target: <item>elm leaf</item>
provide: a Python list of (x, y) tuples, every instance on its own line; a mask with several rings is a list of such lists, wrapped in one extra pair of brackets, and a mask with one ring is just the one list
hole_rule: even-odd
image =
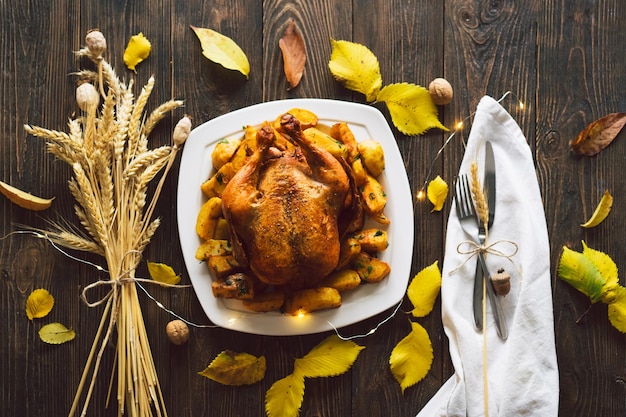
[(557, 272), (559, 277), (590, 298), (591, 302), (595, 303), (601, 300), (602, 296), (602, 289), (606, 283), (606, 279), (602, 275), (595, 264), (587, 257), (582, 253), (577, 252), (564, 246), (558, 265)]
[(330, 70), (335, 79), (342, 83), (348, 89), (364, 94), (367, 102), (373, 102), (376, 98), (382, 86), (382, 80), (379, 63), (376, 57), (366, 46), (348, 41), (342, 40), (336, 41), (331, 39), (332, 47), (331, 57), (328, 65)]
[(301, 374), (296, 372), (291, 374), (286, 377), (275, 382), (268, 390), (265, 397), (265, 409), (268, 417), (297, 417), (303, 401), (305, 387), (304, 378)]
[(248, 353), (238, 353), (228, 350), (218, 354), (207, 368), (198, 373), (220, 384), (232, 386), (251, 385), (261, 380), (265, 376), (266, 366), (266, 361), (264, 355), (258, 358)]
[(230, 70), (237, 70), (248, 78), (250, 70), (250, 65), (246, 55), (240, 47), (230, 38), (220, 33), (210, 29), (190, 26), (200, 41), (204, 56), (210, 60)]
[(415, 275), (408, 287), (407, 292), (408, 297), (414, 307), (411, 312), (414, 317), (424, 317), (432, 311), (436, 299), (440, 291), (442, 281), (442, 277), (438, 265), (438, 261), (435, 261), (433, 264), (423, 269)]
[(385, 102), (389, 110), (393, 123), (400, 132), (407, 135), (420, 135), (432, 128), (438, 128), (444, 131), (449, 131), (438, 119), (438, 110), (432, 99), (428, 90), (424, 87), (408, 83), (388, 84), (381, 89), (376, 99), (377, 102)]
[(427, 194), (429, 201), (434, 205), (432, 211), (441, 211), (446, 200), (449, 190), (448, 185), (439, 175), (435, 178), (429, 182), (427, 189)]
[(181, 279), (180, 275), (177, 275), (173, 269), (173, 268), (163, 263), (159, 263), (147, 261), (147, 265), (148, 271), (152, 279), (158, 282), (171, 285), (175, 285), (179, 283)]
[(616, 296), (613, 301), (609, 304), (608, 309), (608, 316), (609, 320), (614, 327), (622, 333), (626, 333), (626, 288), (619, 286), (616, 292), (617, 292)]
[(29, 319), (32, 320), (35, 318), (42, 318), (48, 315), (52, 309), (54, 305), (54, 299), (48, 291), (44, 289), (36, 289), (29, 295), (26, 301), (26, 313)]
[(62, 323), (54, 322), (43, 326), (38, 332), (41, 340), (46, 343), (53, 344), (60, 344), (65, 343), (74, 339), (75, 338), (75, 334), (74, 330), (66, 328)]
[(431, 367), (434, 357), (432, 344), (426, 330), (419, 323), (411, 322), (411, 332), (396, 345), (392, 351), (389, 360), (391, 370), (395, 378), (400, 385), (403, 393), (405, 389), (421, 381), (427, 374)]
[(592, 156), (597, 154), (611, 144), (613, 140), (617, 137), (626, 123), (626, 113), (612, 113), (594, 121), (579, 133), (576, 139), (570, 142), (571, 149), (577, 154), (587, 156)]
[(316, 377), (327, 377), (339, 375), (345, 373), (350, 368), (357, 358), (360, 351), (365, 348), (351, 341), (342, 340), (336, 335), (331, 335), (311, 350), (308, 354), (301, 358), (296, 359), (294, 366), (297, 373), (301, 373), (305, 377), (313, 378)]

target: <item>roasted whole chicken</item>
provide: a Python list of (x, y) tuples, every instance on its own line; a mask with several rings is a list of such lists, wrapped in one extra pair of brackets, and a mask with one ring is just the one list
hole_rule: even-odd
[(355, 208), (356, 190), (346, 165), (325, 150), (308, 141), (301, 129), (299, 121), (289, 113), (280, 118), (281, 132), (295, 146), (285, 150), (276, 147), (274, 130), (268, 122), (257, 131), (257, 148), (246, 163), (228, 183), (222, 195), (222, 210), (231, 227), (231, 237), (234, 256), (239, 263), (248, 267), (261, 282), (272, 285), (286, 285), (294, 289), (313, 287), (337, 267), (340, 251), (340, 239), (359, 214)]

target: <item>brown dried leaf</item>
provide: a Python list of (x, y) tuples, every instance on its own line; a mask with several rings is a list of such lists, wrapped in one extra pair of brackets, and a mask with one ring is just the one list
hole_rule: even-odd
[(306, 49), (304, 41), (296, 29), (295, 22), (291, 18), (289, 24), (283, 36), (279, 41), (279, 46), (282, 52), (284, 64), (284, 71), (291, 88), (295, 88), (299, 83), (303, 74), (303, 72), (306, 60)]
[(581, 131), (576, 139), (570, 143), (571, 149), (577, 154), (587, 156), (592, 156), (597, 154), (609, 145), (618, 135), (626, 123), (626, 113), (611, 113), (591, 123), (582, 131)]

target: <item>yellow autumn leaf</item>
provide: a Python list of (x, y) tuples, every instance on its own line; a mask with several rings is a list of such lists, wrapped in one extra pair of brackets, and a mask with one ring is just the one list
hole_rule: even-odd
[(128, 69), (136, 72), (136, 66), (147, 58), (151, 51), (151, 43), (141, 32), (140, 33), (131, 37), (124, 53), (123, 59)]
[(248, 78), (250, 70), (250, 65), (246, 55), (240, 47), (230, 38), (210, 29), (190, 26), (200, 41), (204, 56), (210, 60), (230, 70), (235, 70), (240, 72)]
[(356, 43), (343, 40), (336, 41), (331, 39), (332, 49), (330, 60), (328, 65), (331, 72), (335, 79), (342, 83), (348, 89), (364, 94), (367, 102), (371, 102), (375, 100), (382, 86), (382, 79), (380, 71), (379, 63), (375, 55), (366, 46)]
[(603, 302), (608, 303), (605, 299), (607, 297), (607, 293), (611, 292), (615, 287), (619, 286), (619, 279), (617, 266), (610, 256), (600, 251), (588, 247), (584, 241), (582, 242), (583, 250), (582, 254), (595, 265), (604, 282), (603, 286), (600, 293)]
[(152, 279), (161, 283), (175, 285), (179, 283), (181, 279), (180, 275), (177, 275), (173, 269), (173, 268), (165, 264), (161, 263), (152, 262), (148, 261), (147, 264), (148, 271)]
[(65, 343), (74, 339), (75, 338), (75, 334), (74, 330), (66, 328), (63, 324), (55, 322), (43, 326), (38, 332), (41, 340), (46, 343), (53, 344), (60, 344)]
[(408, 83), (389, 84), (382, 88), (376, 98), (376, 102), (385, 102), (389, 110), (393, 123), (401, 133), (408, 135), (420, 135), (432, 128), (438, 128), (445, 131), (449, 130), (438, 120), (438, 110), (436, 106), (433, 102), (428, 90), (424, 87)]
[(609, 320), (614, 327), (622, 333), (626, 333), (626, 288), (619, 286), (616, 291), (616, 295), (612, 302), (608, 305), (608, 316)]
[(442, 281), (442, 277), (438, 265), (438, 261), (435, 261), (434, 263), (418, 272), (412, 280), (407, 290), (408, 297), (414, 307), (411, 312), (414, 317), (424, 317), (432, 311), (436, 299), (440, 291)]
[(432, 211), (441, 211), (446, 200), (449, 191), (447, 183), (438, 175), (436, 178), (429, 182), (427, 189), (427, 194), (429, 201), (434, 205)]
[(317, 377), (327, 377), (339, 375), (345, 373), (352, 365), (357, 358), (359, 353), (364, 347), (350, 341), (341, 340), (337, 335), (331, 335), (311, 350), (308, 354), (301, 358), (296, 359), (294, 366), (296, 372), (310, 378)]
[(268, 390), (265, 397), (265, 409), (268, 417), (297, 417), (303, 400), (305, 387), (304, 378), (301, 373), (292, 373), (286, 377), (275, 382)]
[(42, 318), (46, 316), (52, 309), (54, 305), (54, 299), (48, 291), (44, 289), (36, 289), (29, 295), (26, 301), (26, 313), (29, 319), (32, 320), (35, 318)]
[(7, 197), (12, 202), (20, 207), (35, 211), (39, 211), (44, 210), (50, 207), (54, 198), (48, 199), (36, 196), (12, 186), (0, 180), (0, 193)]
[(609, 191), (605, 190), (604, 194), (594, 212), (587, 222), (581, 224), (582, 227), (587, 228), (591, 228), (596, 226), (600, 224), (607, 217), (611, 210), (613, 203), (613, 198)]
[(390, 368), (395, 378), (400, 385), (403, 393), (405, 389), (421, 381), (427, 374), (431, 367), (434, 358), (432, 345), (427, 332), (422, 326), (415, 322), (411, 322), (411, 332), (394, 347), (389, 359)]
[(198, 374), (224, 385), (237, 386), (254, 384), (264, 378), (266, 368), (266, 361), (264, 355), (258, 358), (248, 353), (238, 353), (228, 350), (218, 354), (208, 367)]

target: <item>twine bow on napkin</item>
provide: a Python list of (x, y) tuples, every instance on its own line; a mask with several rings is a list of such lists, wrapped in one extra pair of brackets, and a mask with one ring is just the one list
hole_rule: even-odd
[(479, 102), (459, 173), (468, 172), (472, 160), (484, 167), (482, 157), (485, 140), (491, 141), (494, 151), (497, 175), (496, 212), (493, 227), (489, 230), (491, 242), (508, 241), (515, 243), (516, 251), (509, 257), (488, 255), (485, 259), (491, 272), (505, 267), (512, 275), (510, 294), (500, 298), (509, 331), (509, 338), (505, 341), (498, 337), (489, 303), (486, 304), (485, 336), (473, 326), (472, 295), (476, 264), (474, 255), (468, 262), (468, 255), (458, 251), (459, 242), (467, 241), (454, 209), (450, 211), (446, 240), (446, 249), (442, 271), (442, 319), (455, 372), (419, 413), (417, 417), (452, 416), (535, 416), (539, 417), (558, 416), (559, 382), (554, 335), (550, 267), (550, 250), (544, 212), (531, 151), (518, 125), (500, 104), (491, 97), (485, 96)]

